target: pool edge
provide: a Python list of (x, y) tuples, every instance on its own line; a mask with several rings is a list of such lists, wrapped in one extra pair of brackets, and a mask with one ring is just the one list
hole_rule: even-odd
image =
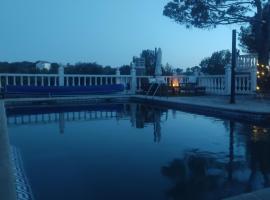
[(7, 126), (6, 115), (5, 110), (4, 101), (0, 100), (0, 181), (1, 179), (0, 186), (0, 199), (7, 200), (16, 200), (16, 193), (15, 178), (13, 173), (12, 168), (10, 153), (8, 133)]

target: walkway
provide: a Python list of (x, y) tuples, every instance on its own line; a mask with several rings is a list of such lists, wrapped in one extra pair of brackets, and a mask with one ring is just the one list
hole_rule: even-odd
[(135, 95), (131, 98), (139, 102), (143, 102), (154, 103), (161, 106), (167, 106), (173, 108), (177, 108), (181, 110), (197, 113), (221, 117), (226, 117), (231, 119), (235, 119), (248, 121), (253, 122), (264, 122), (270, 121), (270, 100), (266, 100), (249, 96), (237, 96), (235, 104), (229, 104), (229, 96), (203, 96), (181, 97), (147, 97), (140, 95)]
[[(206, 107), (220, 108), (232, 110), (237, 111), (237, 110), (242, 111), (260, 113), (270, 113), (270, 99), (266, 100), (249, 96), (237, 96), (236, 99), (236, 103), (234, 104), (230, 104), (229, 101), (229, 96), (193, 96), (189, 97), (187, 96), (184, 96), (180, 97), (155, 97), (152, 99), (158, 100), (174, 102), (193, 105), (208, 106)], [(136, 95), (136, 97), (139, 97), (144, 98), (145, 96), (140, 95)], [(151, 99), (153, 98), (148, 96), (147, 99)]]
[(266, 189), (265, 189), (257, 191), (250, 193), (245, 194), (234, 197), (228, 198), (223, 200), (269, 200), (270, 198), (270, 189), (268, 188)]

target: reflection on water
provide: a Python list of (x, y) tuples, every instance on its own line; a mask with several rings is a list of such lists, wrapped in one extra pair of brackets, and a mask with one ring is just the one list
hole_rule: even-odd
[[(101, 121), (106, 125), (108, 121), (116, 120), (120, 126), (112, 126), (115, 132), (114, 136), (118, 141), (125, 140), (128, 146), (124, 146), (120, 143), (114, 143), (113, 139), (109, 140), (106, 147), (94, 144), (101, 136), (97, 135), (88, 142), (93, 144), (76, 144), (87, 147), (91, 146), (91, 151), (81, 152), (81, 156), (90, 154), (98, 160), (102, 160), (98, 152), (103, 152), (105, 148), (114, 159), (105, 162), (113, 174), (124, 169), (128, 171), (129, 179), (119, 177), (115, 180), (112, 174), (103, 177), (102, 190), (108, 191), (108, 196), (103, 196), (99, 198), (91, 197), (93, 199), (106, 199), (110, 196), (119, 199), (131, 199), (130, 194), (135, 185), (141, 189), (134, 194), (134, 199), (158, 199), (213, 200), (248, 192), (270, 186), (270, 127), (264, 127), (227, 120), (218, 120), (213, 118), (164, 109), (152, 106), (130, 103), (132, 104), (115, 104), (94, 106), (54, 107), (43, 109), (37, 108), (7, 108), (8, 122), (12, 134), (11, 141), (23, 149), (23, 139), (16, 136), (20, 126), (47, 125), (53, 123), (58, 123), (58, 133), (65, 135), (69, 128), (71, 122), (89, 122), (88, 126)], [(154, 147), (148, 143), (142, 144), (142, 139), (146, 139), (147, 135), (134, 135), (138, 132), (147, 133), (151, 131)], [(82, 132), (80, 137), (90, 137), (83, 134), (85, 128), (81, 125), (77, 128)], [(122, 163), (123, 169), (116, 168), (114, 163)], [(132, 126), (133, 136), (125, 134)], [(92, 175), (92, 179), (99, 183), (101, 177), (96, 177)], [(148, 185), (142, 186), (141, 181), (147, 178)], [(28, 147), (28, 154), (34, 144), (32, 142)], [(83, 167), (89, 161), (79, 161)], [(117, 193), (117, 186), (121, 187), (121, 195)], [(123, 161), (122, 157), (128, 158), (129, 162)], [(130, 136), (134, 139), (134, 144), (129, 140)], [(78, 185), (78, 190), (85, 186)], [(140, 145), (134, 146), (138, 140)], [(40, 146), (49, 144), (42, 142)], [(129, 171), (135, 173), (130, 175)], [(113, 180), (118, 182), (112, 184)], [(140, 157), (140, 162), (136, 156)], [(124, 132), (120, 135), (115, 134)], [(133, 180), (131, 185), (130, 180)]]
[[(167, 190), (166, 194), (173, 199), (220, 199), (225, 197), (253, 191), (254, 190), (265, 187), (269, 187), (270, 165), (270, 133), (269, 129), (256, 126), (239, 124), (229, 120), (229, 132), (230, 136), (229, 143), (228, 155), (216, 154), (209, 152), (201, 152), (197, 150), (190, 150), (185, 153), (182, 159), (178, 158), (174, 159), (169, 165), (161, 167), (161, 173), (172, 181), (173, 187)], [(244, 158), (235, 158), (234, 151), (234, 138), (242, 140), (243, 143), (240, 145), (245, 145), (246, 154)]]
[(161, 139), (161, 121), (164, 114), (165, 116), (165, 121), (168, 111), (168, 110), (144, 105), (134, 104), (106, 104), (102, 105), (73, 106), (53, 107), (47, 108), (33, 107), (7, 108), (8, 124), (31, 124), (59, 122), (59, 133), (64, 135), (65, 129), (65, 121), (98, 120), (103, 120), (115, 118), (119, 120), (120, 119), (124, 119), (130, 116), (131, 126), (139, 129), (151, 124), (153, 125), (154, 142), (158, 143)]

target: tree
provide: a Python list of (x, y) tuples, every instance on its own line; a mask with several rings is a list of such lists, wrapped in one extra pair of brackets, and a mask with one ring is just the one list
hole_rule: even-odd
[(230, 63), (231, 59), (231, 54), (229, 50), (221, 50), (223, 51), (218, 51), (213, 53), (211, 56), (211, 57), (204, 58), (200, 63), (201, 71), (204, 73), (212, 75), (223, 74), (225, 73), (225, 66)]
[[(241, 27), (241, 31), (239, 35), (240, 45), (245, 52), (251, 53), (255, 53), (259, 51), (258, 44), (257, 46), (255, 34), (256, 36), (256, 30), (253, 24), (249, 25), (251, 26), (245, 27)], [(258, 64), (257, 69), (258, 67), (257, 82), (258, 88), (256, 89), (260, 89), (262, 91), (269, 90), (270, 86), (270, 75), (269, 68), (265, 65)], [(267, 55), (269, 55), (270, 52), (269, 51)]]
[(207, 28), (205, 29), (215, 28), (219, 25), (244, 24), (251, 24), (254, 29), (254, 38), (256, 42), (256, 51), (258, 54), (258, 60), (261, 65), (268, 65), (269, 58), (270, 42), (270, 1), (264, 0), (171, 0), (164, 8), (163, 14), (168, 17), (176, 21), (177, 23), (186, 25), (187, 28), (193, 27), (200, 28)]
[(120, 67), (120, 71), (121, 75), (130, 75), (131, 68), (130, 65), (124, 65)]
[(173, 70), (172, 66), (168, 63), (165, 63), (167, 64), (163, 67), (162, 68), (162, 75), (169, 76), (173, 75)]

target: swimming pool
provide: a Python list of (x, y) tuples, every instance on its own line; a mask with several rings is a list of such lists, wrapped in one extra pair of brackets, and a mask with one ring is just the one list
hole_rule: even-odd
[(244, 193), (269, 186), (270, 164), (270, 131), (269, 127), (226, 120), (141, 104), (130, 103), (118, 104), (112, 103), (97, 105), (48, 107), (44, 106), (28, 107), (7, 109), (8, 127), (11, 145), (20, 153), (24, 170), (26, 174), (36, 200), (80, 199), (84, 200), (131, 199), (193, 199), (212, 200)]

